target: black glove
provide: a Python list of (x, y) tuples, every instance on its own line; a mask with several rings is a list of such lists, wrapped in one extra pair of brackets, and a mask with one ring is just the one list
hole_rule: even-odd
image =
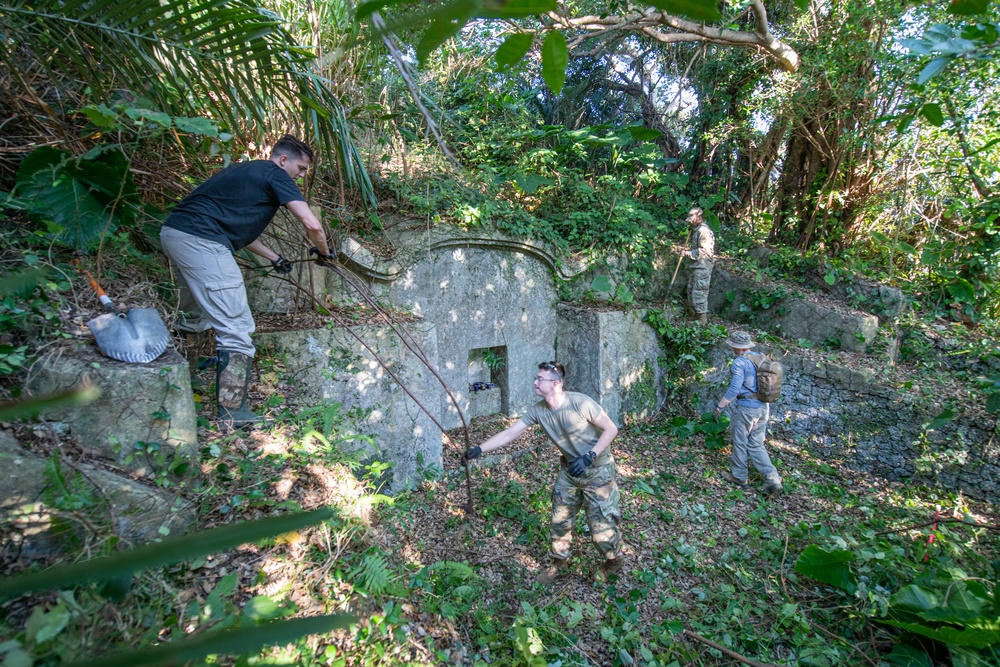
[(464, 453), (463, 457), (463, 461), (466, 461), (478, 458), (482, 455), (482, 451), (481, 447), (477, 446), (473, 446)]
[(578, 457), (571, 462), (567, 470), (568, 474), (573, 477), (578, 477), (584, 474), (596, 457), (596, 453), (592, 450), (587, 453)]
[(276, 259), (271, 262), (274, 271), (279, 274), (288, 274), (292, 272), (293, 266), (290, 262), (283, 257), (279, 255)]
[(718, 422), (722, 411), (722, 407), (716, 407), (713, 411), (712, 415), (715, 422)]
[(309, 253), (311, 255), (317, 255), (317, 263), (323, 264), (332, 263), (334, 259), (334, 254), (326, 254), (320, 253), (317, 247), (314, 246), (310, 248)]

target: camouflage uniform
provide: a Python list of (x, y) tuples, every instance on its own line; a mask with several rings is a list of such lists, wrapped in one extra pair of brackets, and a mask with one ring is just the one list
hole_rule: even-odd
[(592, 466), (584, 475), (574, 478), (566, 473), (567, 464), (564, 458), (563, 467), (558, 476), (552, 492), (552, 518), (550, 530), (552, 544), (550, 556), (559, 560), (566, 560), (570, 555), (573, 526), (576, 514), (584, 506), (592, 541), (605, 559), (618, 558), (621, 544), (621, 534), (618, 524), (621, 518), (620, 505), (620, 493), (616, 481), (617, 471), (613, 462), (600, 466)]
[(562, 468), (555, 483), (552, 494), (551, 548), (550, 556), (561, 561), (569, 557), (574, 520), (581, 507), (585, 508), (588, 523), (595, 546), (606, 560), (619, 557), (621, 535), (618, 525), (621, 517), (620, 506), (620, 494), (617, 484), (617, 470), (609, 448), (602, 452), (582, 475), (573, 478), (566, 470), (573, 459), (594, 448), (602, 432), (593, 423), (603, 412), (599, 404), (588, 396), (577, 392), (565, 392), (566, 404), (559, 410), (550, 410), (543, 400), (527, 410), (521, 420), (530, 425), (538, 424), (562, 453)]
[(687, 295), (690, 308), (699, 315), (708, 313), (708, 300), (711, 277), (714, 266), (714, 248), (715, 242), (713, 233), (706, 223), (702, 222), (695, 229), (691, 237), (690, 254), (693, 263), (693, 272), (688, 285)]

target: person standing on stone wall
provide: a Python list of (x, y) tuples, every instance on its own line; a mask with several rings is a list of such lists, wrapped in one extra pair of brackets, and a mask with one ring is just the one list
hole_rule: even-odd
[(715, 238), (713, 233), (703, 219), (703, 212), (701, 208), (692, 208), (687, 215), (687, 221), (691, 229), (690, 247), (686, 254), (692, 262), (692, 274), (688, 284), (687, 295), (688, 307), (693, 311), (701, 325), (707, 325), (708, 302), (710, 282), (714, 264)]
[(310, 209), (295, 182), (307, 173), (313, 154), (309, 146), (291, 135), (285, 135), (275, 143), (269, 160), (256, 160), (234, 164), (214, 175), (188, 195), (174, 208), (162, 227), (160, 237), (164, 251), (177, 270), (181, 316), (176, 329), (189, 334), (200, 334), (211, 328), (216, 332), (216, 373), (217, 417), (231, 427), (240, 428), (262, 420), (247, 408), (249, 383), (255, 348), (251, 340), (255, 324), (249, 308), (243, 277), (233, 254), (244, 248), (269, 261), (277, 273), (288, 274), (293, 270), (290, 263), (258, 239), (282, 205), (302, 223), (310, 240), (315, 244), (312, 251), (327, 260), (330, 254), (323, 226)]
[(550, 566), (538, 576), (538, 581), (546, 585), (569, 573), (568, 562), (575, 518), (582, 505), (585, 510), (592, 540), (602, 557), (602, 572), (606, 578), (622, 568), (620, 520), (620, 493), (617, 483), (617, 471), (609, 447), (619, 430), (598, 403), (583, 393), (564, 391), (565, 369), (561, 363), (553, 361), (539, 364), (539, 371), (534, 381), (535, 393), (543, 399), (528, 409), (518, 422), (465, 453), (465, 460), (473, 459), (509, 444), (533, 425), (538, 424), (562, 454), (561, 467), (552, 492), (552, 502)]
[(733, 414), (730, 426), (732, 437), (731, 472), (723, 472), (723, 478), (741, 488), (746, 488), (748, 484), (748, 459), (766, 480), (762, 493), (774, 493), (782, 491), (782, 479), (770, 459), (764, 444), (769, 416), (769, 404), (758, 400), (756, 393), (758, 389), (756, 368), (753, 362), (746, 356), (755, 344), (748, 332), (735, 331), (724, 341), (732, 350), (734, 358), (731, 364), (729, 387), (713, 412), (713, 417), (717, 422), (722, 410), (732, 402)]

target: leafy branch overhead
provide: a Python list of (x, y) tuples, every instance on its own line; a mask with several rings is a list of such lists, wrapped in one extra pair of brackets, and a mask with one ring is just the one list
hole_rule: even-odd
[[(541, 45), (542, 75), (548, 86), (557, 94), (562, 90), (570, 53), (579, 51), (578, 55), (591, 55), (604, 41), (631, 34), (664, 43), (699, 42), (760, 50), (786, 71), (795, 72), (799, 66), (799, 57), (796, 51), (776, 37), (770, 30), (767, 12), (761, 0), (752, 0), (739, 6), (735, 15), (723, 17), (715, 2), (707, 0), (655, 0), (637, 8), (614, 2), (605, 3), (607, 12), (593, 15), (575, 15), (554, 0), (452, 0), (433, 4), (422, 12), (392, 21), (388, 30), (427, 25), (416, 45), (417, 58), (422, 62), (440, 46), (470, 23), (481, 18), (510, 21), (536, 16), (539, 23), (535, 28), (523, 25), (508, 35), (493, 55), (500, 69), (509, 67), (524, 59), (537, 39)], [(404, 0), (372, 0), (359, 6), (356, 17), (360, 22), (385, 7), (404, 4)], [(753, 30), (745, 30), (729, 27), (747, 15), (752, 17)], [(726, 26), (709, 25), (725, 20)]]
[[(0, 40), (0, 63), (11, 71), (38, 70), (65, 89), (71, 99), (80, 94), (101, 102), (124, 95), (148, 98), (158, 109), (173, 115), (208, 115), (224, 129), (234, 134), (248, 131), (282, 133), (296, 127), (340, 163), (347, 185), (360, 188), (368, 204), (374, 204), (371, 184), (351, 138), (342, 104), (325, 81), (313, 69), (315, 53), (301, 46), (284, 27), (283, 19), (250, 0), (137, 1), (129, 3), (83, 3), (70, 0), (4, 0), (0, 5), (4, 40)], [(24, 79), (19, 79), (27, 99), (35, 99), (41, 113), (53, 116), (57, 112), (41, 100)]]

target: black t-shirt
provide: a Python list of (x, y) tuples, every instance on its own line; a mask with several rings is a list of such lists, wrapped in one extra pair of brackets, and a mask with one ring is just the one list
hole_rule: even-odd
[(164, 225), (198, 237), (220, 242), (235, 252), (256, 240), (271, 221), (278, 208), (291, 201), (305, 201), (297, 185), (283, 169), (270, 160), (256, 160), (234, 164), (214, 175), (183, 199), (171, 212)]

